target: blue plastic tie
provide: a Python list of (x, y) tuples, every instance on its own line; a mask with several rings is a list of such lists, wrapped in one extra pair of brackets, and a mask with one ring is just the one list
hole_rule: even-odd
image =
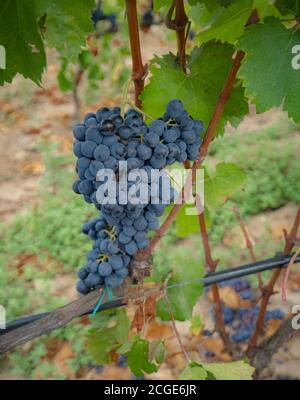
[(112, 289), (110, 287), (106, 287), (101, 295), (99, 300), (93, 311), (92, 316), (95, 317), (101, 306), (105, 297), (106, 293), (108, 294), (108, 298), (110, 302), (111, 301), (113, 300), (113, 296)]
[(100, 308), (102, 304), (106, 294), (107, 289), (106, 287), (101, 295), (99, 300), (93, 311), (92, 316), (95, 317)]

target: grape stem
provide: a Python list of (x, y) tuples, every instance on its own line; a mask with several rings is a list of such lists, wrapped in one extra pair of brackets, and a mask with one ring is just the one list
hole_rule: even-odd
[[(237, 206), (235, 205), (232, 209), (240, 226), (242, 232), (244, 237), (246, 246), (249, 252), (251, 260), (256, 263), (256, 257), (255, 257), (253, 245), (251, 240), (245, 223)], [(262, 273), (258, 273), (257, 275), (259, 288), (262, 293), (263, 290), (263, 282), (261, 274)]]
[(153, 117), (146, 113), (132, 102), (133, 101), (127, 100), (127, 104), (131, 106), (132, 108), (140, 113), (147, 118), (148, 118), (153, 121), (154, 119)]
[(136, 0), (126, 0), (126, 10), (127, 14), (129, 35), (131, 51), (132, 59), (132, 80), (134, 81), (135, 91), (135, 105), (140, 108), (142, 108), (142, 102), (140, 99), (140, 95), (143, 90), (144, 86), (144, 81), (147, 71), (143, 64), (142, 60), (140, 42), (138, 22), (137, 13), (137, 5)]
[[(187, 72), (186, 63), (186, 42), (190, 27), (190, 22), (185, 12), (184, 4), (184, 0), (174, 0), (168, 12), (166, 19), (166, 25), (168, 28), (176, 31), (177, 43), (178, 53), (180, 64), (185, 74)], [(172, 17), (175, 10), (175, 15), (173, 20)]]

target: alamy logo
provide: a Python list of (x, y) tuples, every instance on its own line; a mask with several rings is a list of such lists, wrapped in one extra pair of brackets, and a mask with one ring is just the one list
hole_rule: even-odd
[(5, 328), (6, 330), (6, 314), (5, 307), (1, 305), (0, 306), (0, 329), (4, 330)]
[(292, 49), (292, 54), (296, 54), (292, 59), (291, 64), (293, 69), (295, 70), (299, 70), (300, 68), (300, 45), (294, 45)]
[(4, 46), (0, 45), (0, 69), (6, 69), (6, 51)]
[(294, 305), (292, 308), (292, 314), (296, 314), (292, 319), (292, 326), (294, 330), (299, 330), (300, 328), (300, 305)]

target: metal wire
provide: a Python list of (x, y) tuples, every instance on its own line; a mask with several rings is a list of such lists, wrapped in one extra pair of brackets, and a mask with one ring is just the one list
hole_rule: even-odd
[[(187, 281), (174, 284), (167, 286), (167, 289), (182, 287), (191, 284), (202, 284), (206, 287), (211, 285), (246, 276), (260, 272), (262, 272), (277, 268), (286, 268), (290, 260), (293, 255), (286, 255), (280, 254), (275, 257), (233, 268), (213, 273), (208, 274), (203, 278), (196, 279), (192, 281)], [(50, 314), (50, 312), (45, 312), (39, 314), (24, 316), (16, 320), (8, 322), (5, 330), (0, 330), (0, 335), (8, 332), (30, 323), (38, 320)], [(98, 311), (99, 312), (109, 309), (124, 306), (125, 297), (120, 297), (116, 299), (102, 304)], [(79, 317), (93, 313), (94, 308), (79, 316)], [(300, 262), (300, 255), (296, 258), (295, 263)]]

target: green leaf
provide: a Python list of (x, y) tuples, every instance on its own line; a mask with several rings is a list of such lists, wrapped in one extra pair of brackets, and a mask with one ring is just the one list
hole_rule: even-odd
[(54, 48), (70, 61), (75, 63), (79, 54), (81, 51), (81, 47), (85, 45), (86, 41), (86, 35), (93, 31), (91, 16), (91, 11), (95, 6), (94, 0), (40, 0), (37, 2), (41, 15), (46, 12), (47, 14), (46, 24), (47, 28), (45, 37), (50, 47)]
[(224, 363), (203, 363), (201, 364), (203, 368), (214, 376), (218, 380), (252, 380), (252, 376), (255, 370), (254, 368), (244, 361), (234, 361), (236, 362)]
[(164, 342), (161, 340), (150, 343), (150, 347), (152, 348), (153, 358), (153, 360), (159, 365), (163, 363), (165, 358), (165, 349)]
[[(220, 93), (222, 89), (232, 64), (233, 47), (229, 44), (225, 44), (209, 42), (199, 48), (195, 48), (192, 53), (188, 65), (191, 74), (185, 75), (179, 65), (175, 56), (171, 54), (166, 55), (162, 57), (155, 57), (152, 61), (150, 67), (151, 76), (150, 82), (145, 88), (141, 96), (143, 101), (145, 112), (156, 118), (162, 116), (165, 111), (167, 103), (172, 99), (177, 98), (181, 99), (188, 112), (196, 119), (202, 120), (207, 127), (213, 113)], [(230, 98), (226, 105), (216, 132), (221, 133), (226, 122), (239, 118), (246, 114), (248, 110), (248, 106), (244, 96), (244, 91), (239, 82), (237, 81)]]
[(153, 9), (154, 13), (156, 13), (163, 7), (168, 6), (170, 7), (172, 3), (172, 0), (154, 0), (153, 5)]
[(113, 350), (117, 350), (125, 343), (127, 343), (129, 334), (130, 322), (127, 316), (126, 310), (122, 309), (117, 309), (115, 310), (111, 310), (99, 313), (96, 317), (92, 317), (92, 326), (87, 335), (87, 346), (96, 362), (100, 364), (106, 364), (111, 362), (111, 358), (109, 352)]
[(296, 16), (299, 16), (300, 14), (300, 2), (297, 0), (277, 0), (276, 3), (276, 5), (280, 12), (284, 15), (292, 14)]
[(0, 6), (0, 45), (5, 48), (6, 56), (6, 69), (0, 69), (0, 86), (7, 82), (11, 82), (17, 73), (22, 74), (25, 78), (29, 78), (40, 86), (43, 71), (46, 65), (46, 58), (42, 38), (37, 21), (39, 16), (36, 5), (37, 1), (31, 0), (22, 1), (16, 0), (2, 0)]
[(293, 69), (292, 65), (292, 61), (295, 56), (292, 52), (293, 47), (300, 44), (300, 34), (299, 30), (285, 28), (283, 24), (274, 17), (271, 17), (266, 19), (264, 24), (256, 24), (246, 29), (244, 36), (238, 41), (238, 48), (246, 52), (246, 56), (243, 61), (238, 75), (241, 78), (246, 89), (246, 93), (253, 101), (256, 105), (258, 112), (263, 112), (273, 107), (278, 107), (283, 103), (283, 109), (287, 111), (289, 116), (297, 122), (300, 122), (300, 110), (299, 106), (300, 86), (300, 74), (298, 69)]
[(232, 4), (226, 8), (223, 8), (218, 11), (217, 15), (212, 15), (212, 19), (210, 27), (208, 29), (201, 32), (197, 35), (197, 39), (201, 42), (206, 42), (212, 39), (222, 40), (222, 42), (235, 43), (238, 38), (242, 35), (244, 31), (244, 27), (248, 19), (252, 12), (253, 0), (240, 0), (237, 2)]
[(67, 75), (68, 69), (68, 64), (67, 60), (63, 59), (61, 62), (61, 66), (58, 74), (57, 77), (58, 82), (60, 90), (63, 91), (67, 91), (72, 89), (74, 84), (71, 78)]
[[(176, 233), (178, 237), (183, 238), (188, 236), (192, 234), (199, 233), (199, 220), (196, 207), (192, 205), (184, 205), (181, 209), (177, 215), (176, 220)], [(212, 222), (207, 207), (204, 210), (205, 219), (207, 228), (210, 228)], [(195, 215), (188, 215), (192, 212)]]
[(194, 362), (192, 362), (187, 366), (181, 374), (180, 377), (181, 380), (205, 380), (207, 377), (207, 373), (205, 369), (200, 365)]
[(194, 334), (194, 335), (198, 335), (201, 332), (202, 328), (204, 325), (200, 316), (201, 315), (197, 315), (193, 316), (191, 321), (190, 332)]
[(131, 370), (137, 377), (142, 377), (146, 371), (146, 373), (152, 373), (158, 371), (157, 366), (153, 363), (149, 361), (149, 342), (143, 339), (136, 335), (133, 339), (131, 349), (126, 353), (127, 359), (127, 363)]
[[(162, 274), (163, 271), (154, 271), (154, 279), (157, 272), (161, 281), (166, 278), (169, 271), (172, 270), (172, 275), (168, 282), (168, 285), (175, 285), (186, 282), (189, 282), (181, 286), (176, 286), (167, 290), (169, 299), (174, 317), (176, 320), (183, 321), (191, 318), (194, 305), (203, 292), (203, 287), (202, 283), (198, 283), (200, 279), (204, 276), (204, 269), (202, 264), (197, 261), (190, 259), (187, 266), (187, 259), (183, 255), (174, 266), (166, 266), (165, 275)], [(165, 299), (160, 299), (157, 303), (156, 308), (157, 314), (162, 320), (169, 321), (171, 318)]]
[(205, 181), (205, 205), (208, 209), (212, 211), (216, 209), (224, 203), (227, 199), (231, 197), (240, 190), (243, 186), (246, 180), (246, 175), (237, 165), (230, 163), (221, 163), (216, 166), (216, 172), (214, 176), (206, 176)]

